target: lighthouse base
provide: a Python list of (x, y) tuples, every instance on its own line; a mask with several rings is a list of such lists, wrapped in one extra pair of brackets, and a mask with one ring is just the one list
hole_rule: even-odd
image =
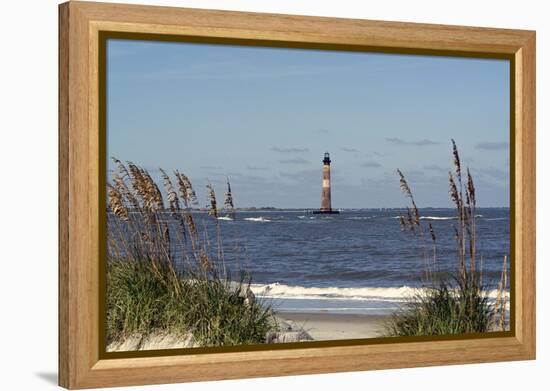
[(313, 210), (312, 213), (315, 214), (337, 214), (341, 213), (337, 210), (333, 210), (332, 209), (328, 210)]

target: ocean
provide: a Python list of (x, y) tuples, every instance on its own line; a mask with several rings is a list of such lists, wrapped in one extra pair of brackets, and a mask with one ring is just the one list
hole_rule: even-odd
[[(424, 267), (422, 241), (407, 232), (401, 232), (398, 216), (402, 212), (397, 209), (344, 209), (339, 214), (315, 215), (299, 210), (273, 210), (237, 211), (234, 221), (223, 214), (219, 219), (226, 266), (233, 272), (245, 268), (252, 278), (251, 289), (258, 298), (268, 301), (276, 310), (284, 312), (371, 314), (381, 315), (393, 312), (418, 288), (423, 286), (421, 278)], [(478, 260), (483, 263), (483, 284), (490, 297), (495, 297), (504, 257), (510, 255), (510, 210), (506, 208), (477, 208), (476, 215)], [(453, 226), (456, 222), (454, 209), (429, 209), (420, 209), (425, 224), (432, 223), (436, 237), (436, 268), (441, 275), (453, 274), (457, 269), (456, 246)], [(427, 239), (429, 255), (433, 257), (431, 239)]]

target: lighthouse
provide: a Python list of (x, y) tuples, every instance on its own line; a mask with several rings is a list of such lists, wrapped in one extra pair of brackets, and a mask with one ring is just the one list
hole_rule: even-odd
[(322, 183), (321, 204), (321, 208), (313, 213), (322, 214), (330, 214), (339, 213), (338, 211), (332, 210), (331, 203), (331, 183), (330, 164), (331, 162), (329, 152), (325, 152), (324, 157), (322, 161), (323, 165), (322, 172)]

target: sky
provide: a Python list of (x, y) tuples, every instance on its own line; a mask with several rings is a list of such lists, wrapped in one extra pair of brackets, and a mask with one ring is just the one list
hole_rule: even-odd
[(405, 175), (420, 207), (452, 207), (448, 192), (448, 171), (452, 169), (451, 138), (456, 141), (464, 166), (469, 167), (474, 178), (479, 207), (509, 206), (509, 62), (504, 60), (388, 54), (142, 41), (109, 39), (107, 46), (107, 154), (123, 161), (130, 161), (149, 170), (153, 178), (159, 178), (159, 168), (184, 172), (194, 184), (201, 203), (206, 205), (204, 186), (210, 182), (218, 194), (223, 195), (226, 178), (230, 180), (236, 207), (318, 208), (320, 204), (323, 153), (329, 151), (332, 159), (332, 208), (377, 208), (406, 206), (406, 200), (399, 189), (398, 167)]

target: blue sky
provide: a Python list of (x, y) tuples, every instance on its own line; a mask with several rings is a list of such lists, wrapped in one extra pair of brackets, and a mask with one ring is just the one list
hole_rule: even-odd
[(107, 154), (143, 166), (158, 178), (158, 168), (182, 170), (191, 178), (203, 205), (204, 186), (209, 180), (222, 195), (225, 178), (230, 177), (237, 207), (266, 206), (316, 209), (320, 205), (321, 163), (324, 151), (330, 151), (332, 160), (333, 208), (398, 207), (405, 205), (395, 170), (400, 167), (408, 179), (420, 206), (449, 207), (447, 173), (451, 166), (451, 137), (456, 140), (464, 162), (473, 172), (480, 206), (509, 206), (509, 62), (502, 60), (381, 54), (121, 40), (109, 40), (107, 51)]

